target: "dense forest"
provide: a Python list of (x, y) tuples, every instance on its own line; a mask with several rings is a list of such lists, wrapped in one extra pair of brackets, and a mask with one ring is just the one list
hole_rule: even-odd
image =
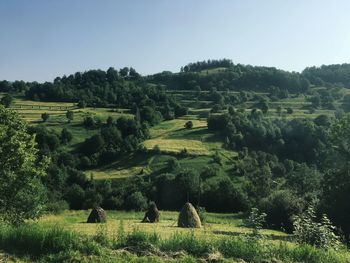
[[(97, 107), (129, 108), (135, 118), (109, 118), (105, 123), (87, 116), (83, 122), (84, 127), (95, 131), (94, 135), (88, 138), (71, 152), (66, 146), (72, 138), (70, 131), (64, 128), (59, 134), (42, 125), (31, 126), (27, 129), (28, 135), (34, 135), (39, 151), (40, 160), (50, 157), (46, 176), (41, 178), (42, 183), (50, 193), (46, 202), (48, 210), (53, 211), (66, 207), (73, 209), (84, 209), (99, 205), (107, 209), (130, 209), (141, 210), (145, 208), (149, 199), (155, 201), (161, 209), (178, 209), (184, 202), (189, 201), (209, 211), (220, 212), (246, 212), (256, 206), (267, 214), (267, 225), (272, 228), (283, 229), (291, 233), (293, 227), (293, 218), (305, 210), (312, 202), (319, 214), (326, 213), (343, 232), (346, 238), (350, 233), (349, 192), (349, 159), (350, 117), (343, 112), (348, 110), (348, 97), (342, 97), (335, 86), (349, 87), (350, 66), (346, 65), (337, 65), (308, 68), (301, 73), (287, 72), (273, 68), (234, 64), (229, 60), (213, 60), (188, 64), (178, 73), (164, 72), (148, 76), (141, 76), (133, 68), (94, 70), (56, 78), (53, 82), (40, 83), (10, 82), (0, 81), (0, 91), (12, 94), (21, 93), (28, 99), (36, 101), (50, 101), (73, 102), (80, 108)], [(238, 152), (238, 156), (231, 160), (232, 170), (223, 176), (219, 171), (223, 164), (219, 155), (212, 155), (212, 164), (199, 172), (193, 169), (183, 169), (177, 161), (189, 155), (186, 151), (173, 155), (164, 169), (156, 174), (145, 174), (141, 170), (139, 175), (121, 180), (95, 180), (83, 172), (87, 169), (96, 168), (121, 158), (124, 154), (151, 155), (160, 154), (158, 149), (146, 150), (140, 143), (149, 137), (149, 128), (165, 120), (169, 120), (186, 115), (189, 109), (177, 101), (175, 97), (165, 91), (171, 90), (190, 90), (198, 92), (198, 97), (207, 98), (211, 103), (211, 112), (205, 116), (208, 130), (219, 137), (225, 149)], [(314, 119), (269, 118), (267, 114), (270, 102), (300, 93), (308, 94), (311, 105), (309, 111), (319, 108), (337, 110), (335, 117), (321, 115)], [(238, 104), (248, 101), (254, 102), (253, 108), (248, 110), (239, 109)], [(321, 91), (311, 89), (315, 86), (327, 85), (327, 89)], [(343, 99), (344, 103), (340, 107), (333, 101)], [(240, 91), (234, 95), (228, 91)], [(256, 94), (265, 91), (266, 95)]]
[(337, 64), (333, 65), (323, 65), (320, 67), (309, 67), (305, 69), (301, 74), (306, 77), (311, 83), (317, 85), (340, 86), (344, 86), (350, 89), (350, 64)]

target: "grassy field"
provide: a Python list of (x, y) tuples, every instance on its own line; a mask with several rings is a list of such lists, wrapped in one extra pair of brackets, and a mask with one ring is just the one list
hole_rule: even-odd
[[(199, 229), (195, 229), (181, 228), (177, 227), (177, 222), (178, 212), (165, 211), (161, 211), (161, 219), (159, 223), (151, 224), (141, 223), (145, 212), (107, 211), (108, 221), (103, 226), (110, 237), (116, 234), (121, 223), (126, 232), (130, 232), (136, 229), (148, 233), (157, 233), (166, 238), (176, 233), (189, 233), (193, 232), (195, 236), (203, 238), (219, 238), (223, 236), (235, 236), (250, 233), (252, 230), (243, 226), (243, 214), (225, 214), (207, 213), (206, 223)], [(58, 215), (46, 215), (37, 222), (42, 226), (47, 227), (60, 226), (69, 230), (84, 234), (93, 235), (98, 231), (101, 225), (97, 224), (90, 224), (86, 223), (90, 211), (86, 210), (78, 211), (66, 211)], [(272, 241), (281, 240), (286, 240), (291, 237), (282, 232), (274, 230), (264, 229), (260, 232)]]
[[(151, 133), (151, 139), (145, 141), (144, 145), (148, 150), (154, 149), (155, 146), (159, 146), (160, 150), (165, 153), (180, 153), (183, 149), (187, 150), (190, 155), (212, 155), (218, 150), (222, 150), (221, 140), (209, 132), (207, 128), (207, 124), (206, 120), (200, 120), (188, 118), (187, 120), (181, 119), (177, 119), (163, 122), (156, 126), (151, 128), (150, 135)], [(190, 119), (193, 124), (193, 129), (185, 129), (185, 124)]]
[(345, 263), (350, 261), (350, 253), (344, 248), (335, 251), (331, 249), (325, 250), (316, 248), (309, 245), (293, 243), (293, 237), (278, 231), (262, 229), (259, 235), (252, 235), (252, 230), (243, 226), (243, 214), (219, 214), (207, 213), (207, 221), (201, 229), (178, 228), (176, 224), (178, 213), (174, 212), (162, 211), (160, 223), (151, 224), (147, 223), (140, 223), (144, 213), (138, 212), (107, 211), (107, 224), (85, 224), (89, 211), (66, 211), (58, 215), (47, 215), (35, 222), (29, 222), (19, 227), (12, 227), (0, 225), (0, 247), (4, 250), (0, 252), (0, 262), (144, 262), (241, 262), (276, 262), (339, 263)]

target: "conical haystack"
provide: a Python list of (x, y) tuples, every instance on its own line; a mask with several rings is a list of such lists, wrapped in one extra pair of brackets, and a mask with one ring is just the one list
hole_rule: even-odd
[(152, 223), (159, 222), (159, 220), (160, 214), (158, 209), (157, 208), (156, 204), (153, 202), (152, 202), (149, 207), (147, 212), (146, 212), (143, 220), (141, 221), (145, 223), (149, 222)]
[(100, 207), (95, 207), (91, 212), (87, 220), (87, 223), (103, 223), (107, 221), (107, 216), (105, 210)]
[(201, 226), (201, 221), (198, 214), (196, 210), (191, 203), (187, 202), (183, 207), (181, 211), (180, 212), (178, 219), (178, 227), (196, 228), (200, 228)]

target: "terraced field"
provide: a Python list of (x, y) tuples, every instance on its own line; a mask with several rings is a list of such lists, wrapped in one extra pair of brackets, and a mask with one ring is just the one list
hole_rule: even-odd
[[(313, 119), (319, 115), (323, 114), (334, 117), (334, 110), (318, 109), (314, 109), (310, 111), (311, 102), (308, 101), (309, 95), (297, 94), (291, 94), (289, 98), (283, 99), (276, 101), (268, 101), (269, 109), (267, 116), (271, 118), (280, 118), (282, 117), (287, 119), (302, 118), (308, 118)], [(179, 100), (182, 105), (189, 107), (189, 115), (183, 117), (183, 119), (205, 119), (213, 106), (213, 102), (208, 100), (202, 100), (198, 99), (198, 92), (191, 90), (169, 90), (168, 93), (171, 94)], [(248, 111), (256, 107), (257, 101), (249, 101), (233, 105), (234, 107)], [(340, 89), (340, 92), (344, 94), (349, 94), (349, 89)], [(339, 100), (334, 103), (336, 106), (341, 107), (343, 102)], [(269, 93), (259, 92), (256, 95), (265, 96), (269, 95)], [(288, 114), (286, 110), (287, 108), (291, 108), (294, 112), (292, 114)], [(239, 94), (239, 92), (233, 91), (227, 91), (226, 94)], [(281, 106), (282, 114), (278, 113), (277, 108)], [(201, 91), (200, 94), (208, 94), (210, 91)], [(226, 112), (226, 109), (219, 112)], [(223, 93), (222, 91), (218, 91), (219, 93)], [(317, 89), (324, 89), (322, 88), (314, 88)]]
[[(222, 139), (209, 132), (207, 128), (206, 118), (210, 112), (212, 105), (212, 101), (197, 101), (196, 92), (187, 90), (175, 90), (167, 92), (177, 96), (182, 104), (190, 106), (188, 115), (169, 121), (164, 121), (150, 129), (150, 138), (142, 143), (149, 152), (142, 154), (135, 154), (123, 157), (118, 161), (97, 169), (86, 171), (86, 175), (91, 175), (96, 179), (119, 179), (141, 174), (157, 173), (166, 167), (169, 159), (176, 157), (183, 168), (195, 168), (200, 171), (212, 163), (212, 156), (217, 152), (223, 160), (223, 165), (220, 173), (228, 174), (231, 168), (230, 161), (237, 156), (236, 152), (223, 149), (222, 144)], [(98, 132), (98, 130), (86, 129), (82, 124), (84, 117), (91, 116), (105, 122), (109, 115), (114, 119), (121, 117), (134, 118), (128, 109), (96, 108), (78, 108), (74, 103), (56, 102), (41, 102), (26, 100), (18, 96), (11, 107), (15, 110), (29, 123), (34, 125), (41, 124), (60, 134), (62, 128), (67, 128), (73, 135), (73, 139), (68, 148), (73, 149), (80, 143)], [(321, 114), (333, 116), (335, 111), (320, 109), (310, 112), (309, 108), (310, 104), (305, 95), (293, 95), (288, 98), (274, 102), (269, 102), (269, 110), (267, 116), (271, 118), (284, 118), (288, 119), (299, 118), (314, 118)], [(236, 106), (249, 112), (254, 106), (255, 102), (247, 102)], [(73, 120), (69, 123), (66, 117), (67, 110), (71, 110), (74, 114)], [(49, 119), (44, 123), (41, 118), (41, 114), (46, 112), (50, 115)], [(193, 129), (185, 129), (185, 123), (192, 120)], [(285, 113), (288, 106), (294, 110), (292, 114)], [(153, 153), (155, 148), (160, 149), (160, 154)], [(188, 156), (180, 155), (186, 149)], [(277, 111), (279, 105), (282, 109), (282, 114)], [(259, 93), (259, 95), (267, 95), (267, 93)], [(233, 94), (239, 92), (228, 92)], [(203, 94), (209, 91), (202, 91)]]

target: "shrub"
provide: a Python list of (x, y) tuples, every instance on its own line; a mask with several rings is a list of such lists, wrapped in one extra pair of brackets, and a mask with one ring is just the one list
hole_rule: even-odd
[(42, 119), (44, 123), (45, 122), (49, 119), (50, 115), (49, 114), (45, 112), (46, 113), (42, 113), (41, 116)]
[(73, 135), (72, 134), (67, 128), (63, 128), (61, 132), (60, 138), (62, 143), (64, 144), (68, 143), (73, 139)]
[(80, 100), (78, 103), (78, 107), (81, 108), (85, 108), (86, 106), (86, 102), (84, 100)]
[(64, 200), (58, 200), (60, 201), (50, 202), (46, 205), (46, 211), (47, 211), (54, 214), (58, 214), (63, 212), (64, 210), (68, 210), (69, 208), (69, 204)]
[(191, 121), (187, 121), (185, 124), (185, 128), (188, 129), (192, 129), (193, 127), (193, 122)]
[(259, 205), (260, 208), (267, 214), (266, 221), (269, 227), (273, 227), (275, 228), (284, 230), (290, 233), (293, 231), (293, 216), (298, 215), (301, 211), (303, 206), (302, 204), (302, 200), (296, 196), (290, 191), (286, 190), (281, 190), (272, 193), (269, 197), (262, 199)]
[(263, 226), (265, 224), (266, 218), (266, 213), (262, 213), (256, 208), (252, 208), (249, 217), (245, 220), (244, 224), (248, 227), (252, 228), (253, 230), (252, 232), (253, 236), (260, 236), (259, 231)]
[(67, 190), (66, 195), (65, 197), (70, 206), (71, 209), (80, 209), (82, 208), (85, 197), (85, 192), (80, 185), (74, 184), (72, 184)]
[(93, 117), (89, 116), (88, 116), (84, 118), (83, 123), (84, 127), (88, 129), (89, 128), (94, 128), (96, 124), (95, 125), (95, 121)]
[(161, 153), (161, 149), (160, 149), (159, 145), (155, 145), (153, 148), (153, 152), (156, 154), (160, 154)]
[(141, 211), (146, 209), (147, 207), (147, 200), (143, 195), (142, 193), (138, 191), (139, 192), (134, 192), (133, 194), (129, 195), (125, 201), (126, 208), (130, 210)]
[(14, 99), (12, 95), (10, 94), (6, 94), (5, 96), (1, 98), (0, 103), (1, 104), (5, 106), (7, 108), (9, 108), (11, 105)]
[(321, 221), (317, 222), (314, 208), (311, 204), (306, 211), (302, 215), (295, 218), (294, 227), (294, 234), (296, 242), (300, 244), (309, 244), (317, 247), (326, 249), (333, 248), (338, 248), (340, 244), (340, 240), (339, 236), (334, 233), (336, 229), (329, 220), (326, 215), (323, 215)]
[(213, 158), (213, 162), (219, 164), (221, 167), (222, 163), (222, 159), (218, 152), (219, 151), (216, 151), (212, 158)]
[(173, 171), (181, 167), (180, 166), (180, 165), (177, 159), (175, 158), (170, 158), (167, 163), (167, 169), (168, 167), (169, 171)]
[(180, 156), (185, 157), (189, 156), (188, 150), (185, 148), (181, 150), (179, 154)]

